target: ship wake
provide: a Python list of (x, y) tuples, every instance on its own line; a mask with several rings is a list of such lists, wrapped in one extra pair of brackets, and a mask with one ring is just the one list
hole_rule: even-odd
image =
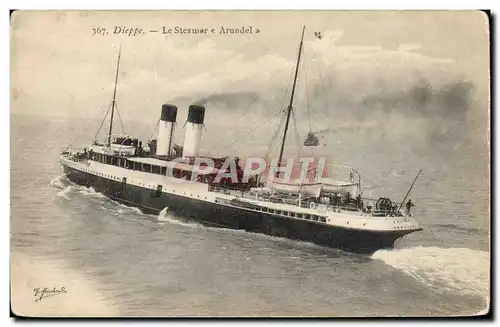
[(421, 282), (429, 286), (463, 294), (479, 296), (485, 298), (489, 297), (490, 278), (489, 269), (489, 253), (484, 251), (474, 250), (466, 248), (415, 247), (396, 250), (380, 250), (372, 255), (372, 259), (376, 259), (381, 260), (392, 267), (400, 270)]
[(56, 195), (60, 197), (64, 197), (66, 200), (70, 200), (70, 196), (72, 191), (74, 191), (83, 195), (93, 197), (93, 198), (108, 199), (107, 197), (102, 194), (98, 192), (92, 187), (86, 187), (75, 183), (71, 181), (67, 178), (65, 174), (62, 174), (52, 179), (49, 183), (50, 186), (61, 190)]

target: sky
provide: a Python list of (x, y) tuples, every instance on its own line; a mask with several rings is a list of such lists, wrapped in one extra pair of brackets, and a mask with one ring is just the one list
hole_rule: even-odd
[[(157, 122), (163, 102), (179, 105), (178, 123), (185, 122), (188, 104), (201, 103), (207, 107), (206, 126), (231, 126), (244, 129), (253, 124), (267, 123), (287, 105), (302, 27), (306, 26), (301, 64), (294, 108), (302, 131), (332, 128), (374, 128), (383, 120), (399, 127), (396, 132), (424, 130), (431, 138), (447, 137), (465, 130), (480, 142), (487, 141), (489, 94), (489, 43), (488, 16), (478, 11), (246, 11), (231, 12), (217, 11), (192, 12), (144, 11), (26, 11), (15, 13), (11, 20), (11, 112), (54, 118), (102, 118), (111, 102), (118, 49), (122, 49), (117, 96), (117, 102), (122, 118), (128, 121)], [(162, 35), (162, 28), (176, 28), (213, 28), (217, 33), (206, 35)], [(238, 28), (242, 26), (260, 30), (258, 34), (236, 35), (219, 34), (221, 27)], [(113, 33), (117, 27), (161, 31), (135, 36)], [(109, 35), (93, 35), (93, 28), (105, 28)], [(315, 38), (314, 32), (321, 32), (322, 39)]]

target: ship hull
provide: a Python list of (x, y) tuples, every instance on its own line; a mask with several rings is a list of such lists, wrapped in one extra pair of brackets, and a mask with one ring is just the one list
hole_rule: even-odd
[(121, 182), (108, 179), (81, 171), (63, 164), (64, 172), (69, 180), (77, 184), (93, 188), (97, 192), (126, 205), (139, 208), (142, 212), (150, 214), (158, 214), (167, 206), (169, 212), (186, 219), (196, 221), (208, 226), (245, 230), (249, 232), (259, 233), (313, 243), (320, 245), (357, 253), (370, 254), (380, 249), (392, 248), (396, 240), (410, 232), (401, 230), (395, 231), (368, 231), (338, 227), (305, 220), (288, 219), (282, 216), (269, 213), (251, 211), (232, 206), (198, 200), (164, 192), (159, 195), (153, 190), (133, 185), (124, 186)]

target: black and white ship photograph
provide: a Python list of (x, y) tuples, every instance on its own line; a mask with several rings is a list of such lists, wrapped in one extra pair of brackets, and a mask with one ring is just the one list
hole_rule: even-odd
[(12, 11), (10, 15), (10, 297), (12, 314), (21, 317), (281, 317), (449, 317), (486, 315), (490, 310), (490, 18), (485, 11)]

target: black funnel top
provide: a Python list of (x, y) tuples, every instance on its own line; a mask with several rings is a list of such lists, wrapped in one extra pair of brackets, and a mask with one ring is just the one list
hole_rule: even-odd
[(163, 104), (162, 107), (161, 116), (160, 120), (168, 122), (176, 122), (177, 110), (178, 109), (177, 106), (169, 104)]
[(187, 121), (191, 123), (199, 124), (203, 124), (204, 120), (205, 111), (205, 107), (198, 105), (190, 105), (189, 108), (188, 116)]

